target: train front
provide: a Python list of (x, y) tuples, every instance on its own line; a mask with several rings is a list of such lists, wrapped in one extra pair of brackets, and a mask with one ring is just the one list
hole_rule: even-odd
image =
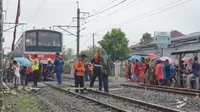
[(43, 30), (32, 30), (26, 31), (25, 36), (25, 54), (28, 58), (28, 56), (32, 57), (36, 54), (37, 54), (40, 61), (41, 69), (41, 71), (43, 74), (45, 80), (47, 74), (46, 67), (49, 59), (52, 63), (53, 64), (56, 57), (56, 52), (60, 53), (61, 57), (63, 57), (62, 48), (63, 47), (62, 42), (62, 33), (55, 31), (51, 30), (47, 30), (41, 29)]

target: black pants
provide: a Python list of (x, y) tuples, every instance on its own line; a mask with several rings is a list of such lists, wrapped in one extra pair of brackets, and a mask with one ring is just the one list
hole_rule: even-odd
[(102, 77), (104, 89), (105, 90), (103, 91), (108, 93), (109, 92), (108, 87), (108, 75), (107, 74), (103, 74)]
[(34, 85), (37, 86), (37, 83), (39, 79), (40, 73), (40, 71), (39, 70), (35, 70), (33, 73), (33, 75)]
[[(75, 87), (79, 87), (79, 84), (82, 89), (84, 86), (84, 76), (79, 76), (75, 75)], [(75, 92), (79, 92), (79, 89), (76, 89)], [(84, 92), (83, 88), (82, 90), (81, 88), (81, 92)]]
[(99, 84), (99, 90), (102, 91), (102, 79), (101, 68), (99, 67), (94, 67), (94, 74), (93, 75), (90, 83), (90, 87), (93, 87), (95, 81), (98, 76)]

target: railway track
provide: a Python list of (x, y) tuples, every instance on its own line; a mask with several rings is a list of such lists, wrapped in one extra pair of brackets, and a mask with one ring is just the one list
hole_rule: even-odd
[(168, 89), (175, 90), (184, 91), (189, 92), (200, 93), (200, 90), (188, 89), (175, 87), (159, 86), (153, 85), (149, 85), (141, 84), (141, 86), (153, 87), (158, 88)]
[[(128, 109), (128, 111), (136, 112), (139, 111), (141, 112), (142, 111), (146, 112), (144, 111), (159, 112), (157, 111), (164, 112), (183, 112), (183, 111), (171, 108), (168, 108), (168, 107), (155, 104), (139, 100), (118, 95), (109, 93), (106, 93), (98, 91), (92, 89), (88, 89), (89, 94), (86, 94), (85, 96), (95, 99), (101, 102), (108, 103), (111, 105), (115, 105), (120, 108), (127, 109)], [(74, 87), (74, 85), (70, 84), (71, 87)], [(64, 89), (67, 90), (69, 89)]]
[(131, 112), (131, 111), (117, 107), (103, 102), (97, 100), (86, 96), (84, 95), (69, 91), (62, 88), (57, 87), (50, 84), (44, 83), (49, 86), (50, 86), (50, 87), (62, 92), (65, 92), (67, 94), (71, 94), (75, 96), (77, 96), (83, 99), (84, 98), (85, 99), (93, 102), (103, 106), (103, 107), (110, 108), (108, 109), (112, 112)]
[(125, 84), (120, 84), (124, 87), (131, 87), (143, 89), (161, 91), (172, 93), (174, 93), (184, 95), (198, 97), (200, 96), (200, 92), (198, 91), (192, 90), (188, 90), (179, 88), (175, 88), (163, 87), (155, 86), (145, 85), (141, 85), (137, 86), (139, 85)]

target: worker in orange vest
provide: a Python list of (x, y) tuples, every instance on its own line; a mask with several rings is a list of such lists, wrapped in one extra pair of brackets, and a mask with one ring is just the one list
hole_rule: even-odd
[(93, 72), (93, 66), (90, 62), (88, 65), (89, 74), (90, 80), (91, 80)]
[[(82, 89), (84, 86), (84, 80), (85, 66), (85, 61), (86, 55), (84, 54), (82, 54), (80, 58), (76, 61), (75, 66), (75, 70), (74, 74), (75, 80), (75, 87), (79, 87), (79, 84)], [(74, 91), (78, 93), (79, 91), (79, 89), (77, 89)], [(84, 93), (84, 91), (85, 90), (81, 89), (81, 93)]]

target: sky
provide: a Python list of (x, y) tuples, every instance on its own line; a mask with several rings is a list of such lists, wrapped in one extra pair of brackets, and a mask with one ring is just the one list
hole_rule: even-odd
[[(81, 29), (80, 46), (80, 50), (88, 49), (86, 48), (92, 45), (92, 34), (95, 33), (95, 45), (98, 45), (98, 41), (102, 39), (105, 34), (113, 28), (121, 28), (125, 33), (129, 41), (129, 45), (135, 44), (140, 41), (140, 39), (144, 33), (149, 32), (153, 37), (154, 31), (164, 31), (168, 32), (173, 30), (177, 30), (181, 32), (186, 35), (191, 33), (200, 31), (200, 10), (199, 3), (200, 5), (200, 0), (79, 0), (79, 7), (81, 12), (89, 12), (89, 18), (87, 14), (81, 14), (81, 18), (82, 17), (86, 19), (81, 20)], [(24, 26), (19, 26), (17, 29), (17, 40), (23, 32), (27, 30), (33, 29), (33, 27), (38, 29), (42, 28), (49, 29), (50, 26), (57, 25), (76, 25), (76, 19), (73, 23), (72, 18), (77, 16), (77, 5), (76, 0), (21, 0), (21, 14), (19, 20), (20, 23), (28, 23)], [(3, 9), (7, 11), (4, 18), (4, 22), (14, 22), (17, 10), (17, 0), (3, 0)], [(73, 48), (76, 52), (76, 37), (65, 32), (58, 28), (53, 29), (59, 31), (63, 33), (63, 44), (68, 48)], [(13, 29), (3, 33), (5, 39), (4, 46), (8, 51), (11, 46), (12, 41), (13, 37)], [(65, 29), (75, 34), (76, 34), (76, 28), (67, 28)], [(12, 25), (4, 25), (4, 29), (14, 26)], [(38, 9), (39, 5), (41, 8)]]

